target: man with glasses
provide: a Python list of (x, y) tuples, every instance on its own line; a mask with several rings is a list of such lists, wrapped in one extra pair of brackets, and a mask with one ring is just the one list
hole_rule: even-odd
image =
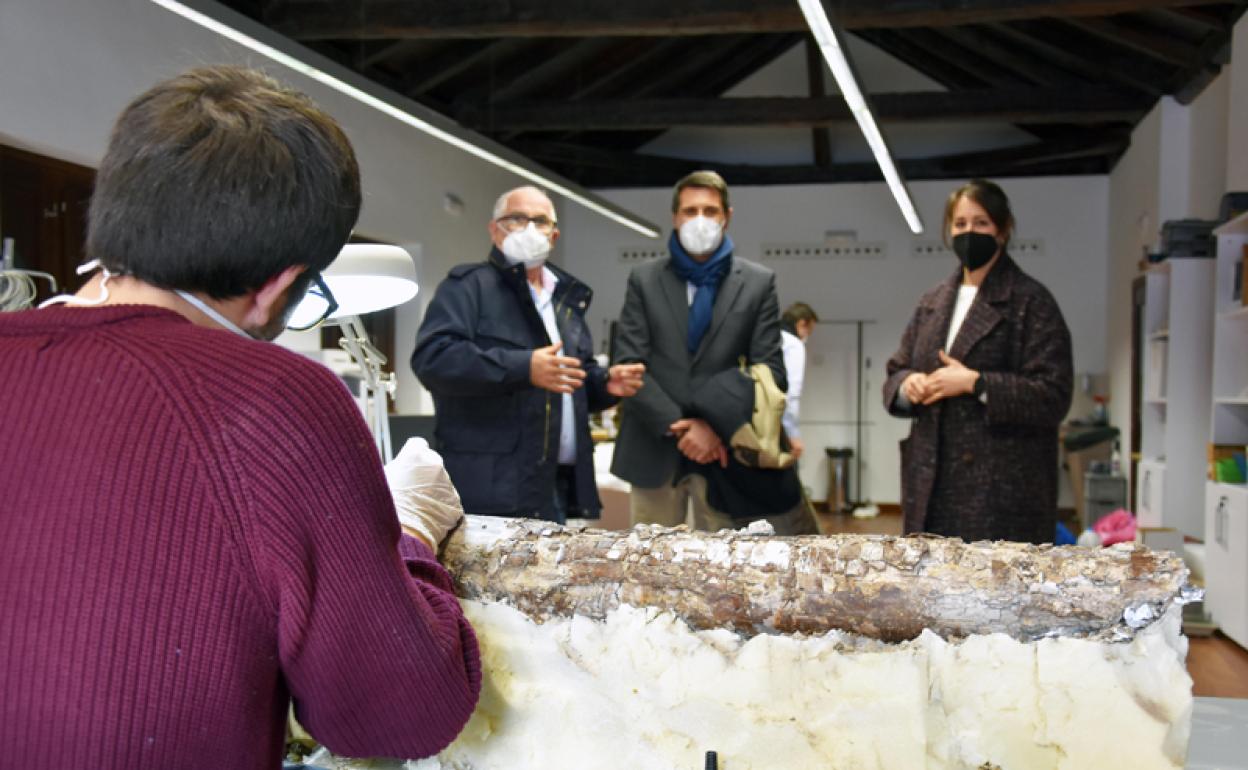
[(449, 472), (469, 513), (543, 519), (563, 523), (569, 517), (597, 518), (602, 510), (595, 482), (588, 415), (638, 392), (645, 365), (631, 364), (602, 368), (593, 357), (592, 341), (584, 316), (593, 295), (590, 288), (546, 260), (559, 234), (553, 202), (539, 189), (526, 186), (509, 191), (498, 198), (488, 228), (493, 246), (486, 261), (456, 266), (439, 286), (422, 322), (412, 362), (414, 372), (434, 397), (437, 420), (436, 435)]
[(87, 233), (88, 268), (99, 270), (78, 293), (36, 310), (0, 315), (0, 453), (0, 525), (5, 553), (0, 559), (0, 764), (10, 767), (130, 770), (200, 767), (270, 770), (280, 764), (289, 702), (303, 726), (332, 752), (350, 756), (420, 757), (438, 752), (456, 736), (475, 706), (481, 681), (478, 647), (433, 549), (461, 512), (429, 507), (414, 538), (403, 536), (383, 469), (358, 408), (333, 373), (301, 356), (265, 341), (282, 331), (289, 310), (316, 284), (323, 318), (333, 304), (318, 275), (337, 256), (357, 219), (361, 198), (357, 160), (340, 126), (307, 98), (253, 70), (219, 67), (194, 70), (156, 85), (127, 106), (116, 125), (96, 178)]

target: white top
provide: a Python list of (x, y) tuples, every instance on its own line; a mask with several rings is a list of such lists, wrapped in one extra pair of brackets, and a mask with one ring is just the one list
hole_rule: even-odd
[[(561, 342), (552, 300), (558, 277), (546, 267), (542, 266), (542, 287), (540, 291), (534, 287), (532, 283), (527, 284), (536, 307), (541, 317), (552, 344)], [(559, 464), (572, 465), (576, 464), (576, 439), (572, 394), (561, 394), (562, 400), (560, 438), (558, 457)]]
[(949, 329), (945, 347), (946, 355), (951, 348), (977, 294), (978, 286), (961, 285), (959, 289)]
[(804, 373), (806, 362), (806, 353), (805, 342), (799, 337), (782, 329), (782, 353), (788, 382), (787, 401), (782, 420), (783, 427), (789, 437), (800, 437), (798, 422), (800, 403), (804, 380)]

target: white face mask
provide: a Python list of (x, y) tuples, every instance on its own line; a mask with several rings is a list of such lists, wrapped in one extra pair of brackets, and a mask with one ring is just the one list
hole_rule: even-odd
[(504, 239), (501, 250), (510, 265), (523, 264), (527, 270), (544, 264), (551, 249), (550, 237), (537, 231), (534, 225), (530, 222), (524, 229), (510, 233)]
[(246, 338), (254, 338), (254, 336), (243, 329), (219, 312), (193, 295), (182, 290), (174, 290), (181, 298), (198, 309), (218, 324), (226, 329)]
[(688, 220), (681, 225), (678, 232), (680, 242), (686, 252), (692, 256), (707, 254), (715, 250), (721, 244), (723, 233), (722, 225), (717, 221), (700, 215), (692, 219)]
[(61, 303), (82, 306), (96, 306), (101, 305), (107, 301), (109, 297), (108, 281), (115, 275), (110, 272), (108, 268), (101, 266), (98, 260), (91, 260), (76, 268), (77, 275), (83, 275), (100, 268), (103, 277), (100, 286), (101, 294), (93, 299), (84, 299), (73, 295), (59, 294), (46, 300), (38, 305), (38, 309), (43, 309), (52, 305)]

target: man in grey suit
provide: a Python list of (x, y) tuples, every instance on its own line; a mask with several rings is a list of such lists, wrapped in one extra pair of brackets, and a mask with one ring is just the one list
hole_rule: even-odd
[(741, 467), (730, 457), (726, 445), (694, 407), (694, 395), (715, 375), (739, 367), (741, 361), (768, 364), (779, 387), (786, 384), (774, 274), (768, 269), (733, 255), (733, 242), (725, 233), (732, 215), (726, 182), (714, 171), (696, 171), (675, 185), (672, 205), (674, 230), (669, 240), (669, 258), (639, 266), (631, 272), (618, 326), (615, 350), (616, 363), (646, 363), (645, 387), (621, 408), (622, 419), (611, 471), (632, 484), (631, 507), (633, 523), (682, 524), (692, 506), (694, 528), (709, 530), (741, 526), (756, 518), (768, 519), (780, 534), (815, 533), (814, 522), (801, 505), (799, 486), (792, 471), (762, 471)]

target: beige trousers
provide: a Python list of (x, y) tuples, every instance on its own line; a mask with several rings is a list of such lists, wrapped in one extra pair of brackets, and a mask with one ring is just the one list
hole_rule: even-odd
[[(666, 485), (656, 488), (632, 487), (630, 497), (631, 524), (656, 524), (670, 527), (688, 523), (692, 529), (713, 532), (722, 529), (739, 529), (748, 525), (751, 520), (734, 518), (713, 508), (707, 500), (707, 481), (701, 474), (691, 473), (673, 485)], [(774, 516), (760, 517), (771, 523), (777, 535), (819, 534), (816, 523), (803, 498), (792, 510)]]

